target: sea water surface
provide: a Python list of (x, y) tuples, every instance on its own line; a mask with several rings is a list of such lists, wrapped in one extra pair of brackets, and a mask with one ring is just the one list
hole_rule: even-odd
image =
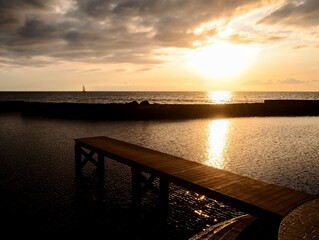
[(161, 221), (161, 213), (156, 210), (156, 196), (148, 192), (143, 201), (142, 208), (138, 214), (132, 210), (130, 168), (110, 160), (106, 160), (103, 202), (97, 202), (91, 188), (79, 189), (75, 181), (74, 164), (74, 138), (103, 135), (143, 146), (243, 175), (317, 195), (319, 194), (319, 140), (319, 117), (265, 117), (153, 121), (106, 121), (68, 120), (60, 118), (51, 118), (24, 116), (17, 113), (0, 113), (0, 207), (4, 222), (3, 229), (19, 229), (32, 234), (57, 234), (61, 236), (66, 233), (89, 237), (99, 234), (106, 236), (114, 234), (120, 238), (135, 239), (187, 239), (207, 227), (243, 213), (224, 204), (178, 187), (174, 185), (170, 185), (169, 214), (167, 220)]
[(255, 103), (262, 102), (265, 100), (283, 100), (288, 99), (311, 100), (319, 100), (319, 92), (242, 92), (220, 91), (198, 92), (150, 92), (91, 92), (89, 91), (84, 93), (80, 92), (0, 92), (0, 101), (5, 100), (44, 102), (61, 102), (84, 103), (126, 103), (134, 101), (140, 102), (147, 101), (150, 103), (167, 104), (209, 104), (232, 103)]

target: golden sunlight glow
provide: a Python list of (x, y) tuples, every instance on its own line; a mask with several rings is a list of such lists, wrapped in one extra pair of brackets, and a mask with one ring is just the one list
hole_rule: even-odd
[(209, 91), (208, 93), (208, 97), (212, 103), (215, 103), (219, 104), (224, 103), (231, 101), (232, 96), (232, 92), (230, 91)]
[(224, 155), (223, 157), (224, 149), (225, 147), (228, 139), (229, 125), (229, 120), (223, 119), (221, 120), (215, 120), (211, 122), (209, 126), (208, 151), (208, 160), (207, 165), (208, 165), (219, 168), (223, 168), (224, 160)]
[(238, 75), (244, 71), (254, 59), (257, 54), (258, 50), (257, 48), (249, 45), (240, 45), (232, 44), (224, 42), (220, 42), (195, 50), (187, 56), (187, 61), (188, 65), (200, 74), (207, 77), (212, 77), (216, 79), (220, 78), (219, 79), (231, 77)]

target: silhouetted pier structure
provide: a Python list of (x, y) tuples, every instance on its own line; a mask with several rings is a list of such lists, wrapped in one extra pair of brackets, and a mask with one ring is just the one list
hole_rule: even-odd
[[(217, 200), (257, 217), (268, 219), (278, 227), (280, 222), (293, 210), (304, 203), (316, 198), (316, 196), (303, 192), (243, 176), (191, 161), (182, 158), (125, 142), (103, 136), (75, 139), (75, 166), (77, 179), (81, 179), (82, 173), (82, 169), (88, 162), (92, 162), (97, 168), (97, 172), (102, 180), (104, 177), (104, 159), (111, 159), (127, 165), (131, 167), (132, 175), (132, 194), (134, 204), (139, 205), (144, 193), (148, 190), (151, 190), (158, 194), (161, 206), (167, 210), (169, 197), (169, 183), (173, 183), (184, 188)], [(159, 185), (153, 184), (155, 179), (159, 179)]]

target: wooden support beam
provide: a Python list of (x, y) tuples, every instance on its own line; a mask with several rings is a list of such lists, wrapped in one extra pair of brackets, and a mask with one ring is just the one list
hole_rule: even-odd
[(142, 190), (142, 184), (141, 186), (142, 180), (142, 174), (140, 170), (136, 168), (132, 167), (131, 169), (132, 175), (132, 199), (134, 207), (139, 208), (141, 204)]
[(79, 144), (77, 143), (76, 142), (74, 147), (75, 151), (75, 172), (77, 180), (80, 180), (78, 179), (82, 178), (82, 170), (81, 153), (81, 148)]
[(105, 171), (104, 156), (103, 152), (99, 152), (98, 155), (97, 170), (98, 175), (102, 178), (104, 178)]
[(92, 150), (88, 153), (82, 149), (81, 150), (81, 154), (86, 158), (83, 161), (81, 167), (82, 165), (82, 169), (88, 161), (89, 161), (95, 165), (96, 166), (98, 166), (98, 162), (93, 158), (93, 156), (96, 152)]
[(97, 188), (96, 190), (97, 198), (99, 201), (103, 200), (104, 194), (104, 188), (105, 178), (104, 180), (105, 172), (104, 155), (104, 153), (102, 152), (98, 152), (98, 159), (96, 173), (97, 171)]
[(161, 178), (160, 181), (159, 199), (159, 202), (161, 209), (167, 213), (168, 213), (169, 193), (169, 182), (166, 180)]
[(153, 184), (156, 178), (156, 176), (152, 175), (148, 178), (145, 177), (139, 169), (132, 167), (132, 193), (133, 201), (135, 206), (140, 206), (142, 197), (148, 190), (152, 190), (154, 193), (158, 195), (159, 204), (161, 209), (162, 210), (168, 212), (169, 190), (169, 184), (168, 180), (160, 179), (160, 184), (159, 188), (156, 188)]
[(144, 186), (142, 188), (142, 193), (141, 191), (142, 196), (149, 190), (153, 191), (155, 194), (159, 195), (159, 189), (154, 186), (153, 183), (156, 178), (156, 176), (152, 175), (147, 179), (146, 177), (142, 175), (142, 180), (144, 184)]

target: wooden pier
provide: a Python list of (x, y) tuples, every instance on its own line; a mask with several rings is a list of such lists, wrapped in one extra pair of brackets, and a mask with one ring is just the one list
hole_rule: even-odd
[[(82, 169), (88, 162), (92, 162), (97, 168), (97, 172), (104, 180), (104, 159), (111, 159), (127, 165), (131, 167), (132, 175), (132, 191), (134, 204), (139, 204), (143, 195), (146, 191), (151, 190), (158, 194), (161, 206), (164, 208), (168, 208), (169, 192), (169, 183), (173, 183), (184, 188), (217, 200), (257, 217), (269, 218), (278, 223), (294, 209), (304, 203), (316, 198), (316, 196), (303, 192), (297, 191), (292, 189), (243, 176), (191, 161), (175, 156), (125, 142), (103, 136), (75, 139), (75, 162), (76, 176), (79, 180), (82, 176)], [(159, 188), (153, 184), (155, 179), (159, 179)]]

